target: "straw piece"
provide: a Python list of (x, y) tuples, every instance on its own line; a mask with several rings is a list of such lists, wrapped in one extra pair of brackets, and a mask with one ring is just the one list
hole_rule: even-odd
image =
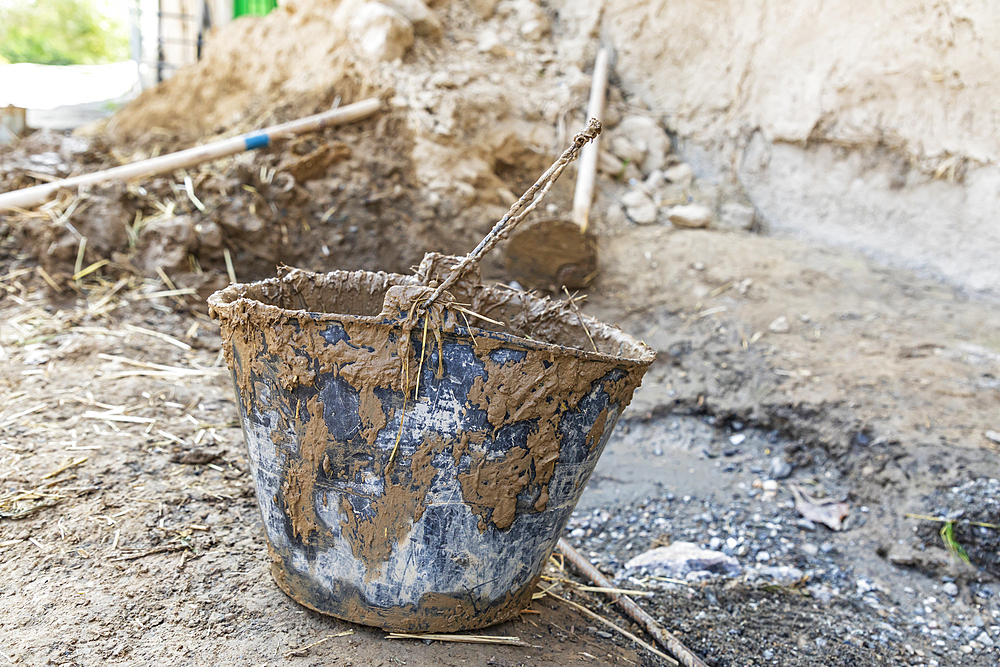
[(549, 592), (550, 596), (563, 602), (573, 607), (588, 616), (605, 624), (655, 655), (666, 660), (672, 665), (679, 665), (677, 661), (633, 634), (580, 604)]
[(218, 372), (214, 369), (194, 369), (156, 364), (103, 353), (98, 353), (98, 358), (108, 361), (116, 362), (156, 371), (161, 371), (179, 375), (203, 375)]
[(435, 634), (431, 633), (425, 634), (395, 633), (390, 633), (386, 635), (386, 639), (411, 639), (461, 643), (510, 645), (521, 646), (531, 646), (517, 637), (506, 637), (471, 635), (443, 634)]
[(192, 346), (170, 335), (157, 331), (143, 328), (127, 323), (123, 327), (129, 331), (157, 338), (186, 351), (192, 350)]
[(173, 289), (153, 292), (152, 293), (140, 294), (135, 295), (134, 298), (141, 299), (148, 299), (164, 297), (180, 296), (197, 294), (197, 290), (193, 288), (181, 288), (177, 289)]
[(108, 562), (116, 562), (136, 560), (142, 558), (152, 555), (163, 553), (170, 553), (188, 549), (189, 547), (185, 545), (171, 545), (153, 549), (138, 553), (130, 554), (108, 559)]
[(319, 640), (304, 646), (287, 651), (283, 656), (285, 658), (305, 656), (309, 649), (315, 647), (335, 638), (352, 635), (354, 634), (354, 630), (348, 630), (335, 634), (329, 635)]

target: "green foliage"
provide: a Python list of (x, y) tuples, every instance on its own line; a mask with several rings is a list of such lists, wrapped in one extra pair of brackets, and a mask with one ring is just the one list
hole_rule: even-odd
[(954, 536), (954, 524), (950, 521), (946, 521), (940, 531), (940, 535), (946, 547), (955, 559), (960, 559), (969, 564), (970, 558), (962, 545), (958, 542)]
[(120, 6), (113, 5), (107, 0), (0, 0), (0, 62), (6, 60), (12, 63), (25, 62), (56, 65), (85, 64), (99, 64), (129, 60), (129, 45), (128, 34)]

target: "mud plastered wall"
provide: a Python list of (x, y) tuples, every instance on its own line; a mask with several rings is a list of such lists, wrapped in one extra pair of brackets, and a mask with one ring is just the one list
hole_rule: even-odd
[(1000, 60), (1000, 5), (984, 1), (963, 2), (895, 0), (873, 3), (864, 0), (785, 2), (768, 0), (552, 0), (565, 30), (572, 34), (597, 36), (617, 49), (617, 73), (626, 88), (642, 96), (681, 138), (683, 151), (703, 176), (737, 175), (772, 228), (861, 247), (879, 258), (927, 270), (968, 288), (1000, 292), (1000, 273), (993, 268), (1000, 248), (1000, 171), (996, 168), (1000, 154), (1000, 79), (993, 75)]

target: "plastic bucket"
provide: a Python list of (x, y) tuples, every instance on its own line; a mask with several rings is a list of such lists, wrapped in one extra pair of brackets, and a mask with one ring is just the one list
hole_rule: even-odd
[(506, 289), (481, 286), (477, 276), (460, 283), (450, 292), (454, 300), (431, 307), (426, 317), (415, 317), (414, 306), (454, 263), (456, 258), (428, 255), (415, 276), (362, 272), (310, 273), (286, 268), (278, 278), (250, 284), (235, 284), (210, 296), (211, 313), (221, 321), (226, 357), (235, 383), (252, 473), (276, 583), (297, 602), (340, 619), (396, 631), (445, 632), (483, 627), (512, 617), (529, 603), (539, 577), (617, 421), (655, 355), (648, 347), (617, 329), (576, 314), (565, 304)]

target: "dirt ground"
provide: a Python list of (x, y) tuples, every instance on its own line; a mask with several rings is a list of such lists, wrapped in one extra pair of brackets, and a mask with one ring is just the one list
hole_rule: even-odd
[[(348, 102), (394, 78), (386, 112), (363, 123), (277, 143), (270, 149), (135, 183), (66, 194), (37, 211), (0, 216), (0, 650), (8, 663), (30, 665), (211, 665), (660, 665), (668, 663), (551, 595), (537, 600), (518, 619), (483, 632), (522, 640), (519, 646), (388, 640), (383, 632), (324, 617), (293, 602), (273, 584), (218, 327), (206, 314), (205, 297), (228, 282), (228, 262), (240, 281), (272, 276), (279, 261), (309, 269), (411, 270), (425, 251), (467, 252), (543, 168), (579, 114), (588, 83), (573, 63), (573, 45), (527, 36), (524, 3), (502, 2), (485, 27), (458, 3), (443, 8), (444, 42), (421, 36), (401, 63), (367, 70), (337, 51), (347, 82), (268, 79), (281, 95), (215, 82), (225, 101), (204, 134), (242, 131), (251, 121), (280, 120), (329, 105), (340, 91)], [(647, 160), (664, 141), (656, 170), (620, 160), (602, 174), (594, 208), (601, 267), (582, 310), (645, 340), (658, 355), (599, 463), (564, 536), (619, 585), (648, 591), (638, 603), (710, 665), (996, 665), (1000, 654), (1000, 411), (1000, 314), (995, 295), (967, 293), (908, 271), (882, 266), (853, 251), (768, 236), (757, 223), (730, 225), (718, 214), (706, 230), (634, 222), (624, 196), (648, 184), (657, 206), (694, 201), (720, 211), (747, 203), (734, 182), (663, 182), (662, 170), (682, 163), (661, 128), (637, 157)], [(72, 136), (40, 132), (0, 152), (0, 189), (7, 190), (165, 150), (190, 139), (168, 123), (171, 96), (206, 81), (202, 72), (141, 98), (108, 126)], [(740, 575), (677, 580), (626, 567), (633, 555), (680, 540), (725, 552), (741, 564)], [(842, 532), (802, 518), (793, 503), (792, 482), (851, 508)], [(576, 591), (579, 573), (549, 569), (555, 592), (650, 640), (600, 594)], [(630, 154), (622, 119), (655, 116), (613, 84), (607, 139), (619, 153)], [(552, 193), (544, 215), (565, 211), (573, 192), (570, 173)], [(482, 267), (488, 279), (509, 282), (501, 247)], [(946, 550), (940, 528), (948, 525), (970, 563)], [(239, 30), (279, 34), (281, 16)], [(530, 93), (492, 101), (512, 80)], [(307, 23), (310, 4), (292, 18)]]
[[(990, 496), (946, 506), (949, 489), (998, 474), (996, 445), (984, 434), (996, 425), (996, 305), (902, 273), (873, 266), (857, 255), (742, 233), (637, 228), (602, 240), (602, 272), (586, 309), (646, 339), (660, 354), (593, 478), (579, 512), (599, 509), (621, 517), (666, 495), (691, 496), (724, 508), (749, 503), (746, 513), (779, 511), (777, 504), (749, 496), (776, 454), (794, 465), (793, 480), (812, 481), (830, 495), (846, 497), (853, 510), (845, 533), (799, 531), (787, 506), (790, 542), (831, 542), (833, 568), (853, 572), (881, 594), (878, 610), (855, 598), (854, 581), (825, 605), (807, 590), (738, 578), (662, 592), (642, 602), (712, 664), (912, 664), (935, 655), (935, 636), (901, 622), (884, 644), (877, 641), (882, 610), (908, 620), (910, 608), (935, 595), (962, 626), (980, 615), (987, 631), (998, 623), (996, 532), (976, 533), (957, 521), (973, 566), (961, 566), (944, 551), (936, 530), (903, 515), (963, 510), (962, 519), (996, 522)], [(539, 600), (521, 620), (492, 629), (491, 634), (519, 636), (535, 648), (385, 641), (381, 633), (322, 617), (287, 599), (271, 582), (229, 377), (220, 364), (218, 329), (199, 309), (155, 294), (165, 286), (137, 279), (110, 295), (116, 283), (83, 280), (79, 295), (55, 297), (29, 261), (8, 257), (2, 302), (4, 355), (0, 455), (5, 517), (1, 524), (4, 655), (20, 664), (157, 664), (167, 657), (182, 664), (312, 664), (336, 659), (339, 664), (660, 664), (636, 647), (554, 600)], [(705, 513), (698, 502), (668, 504), (655, 513), (679, 525), (630, 541), (631, 553), (683, 535), (680, 527)], [(851, 651), (825, 651), (807, 635), (823, 625), (831, 642), (847, 622), (856, 625), (862, 641)], [(995, 648), (964, 655), (950, 639), (937, 664), (996, 664)], [(771, 434), (719, 459), (738, 421), (740, 432)], [(282, 657), (290, 650), (350, 629), (300, 657)], [(623, 625), (629, 624), (592, 594), (583, 601)], [(793, 330), (778, 335), (766, 327), (785, 314)], [(667, 425), (679, 418), (699, 432), (671, 434)], [(957, 582), (960, 593), (952, 599), (939, 590), (945, 581)], [(736, 462), (737, 474), (719, 475), (719, 460)], [(707, 526), (696, 525), (691, 539), (707, 542)], [(634, 247), (648, 248), (647, 264), (634, 261)], [(623, 552), (622, 540), (609, 539), (607, 550)], [(650, 428), (667, 429), (657, 440)]]

